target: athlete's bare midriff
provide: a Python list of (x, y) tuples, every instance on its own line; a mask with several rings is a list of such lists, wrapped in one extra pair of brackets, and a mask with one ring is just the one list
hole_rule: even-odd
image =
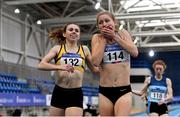
[(109, 87), (114, 87), (125, 86), (130, 84), (130, 63), (128, 62), (120, 62), (122, 63), (110, 64), (104, 64), (103, 63), (102, 68), (100, 72), (100, 86)]
[(82, 83), (83, 77), (84, 72), (81, 72), (77, 70), (73, 70), (75, 71), (72, 73), (65, 71), (58, 71), (58, 76), (59, 74), (57, 81), (57, 85), (61, 86), (59, 87), (68, 88), (77, 88), (82, 87)]

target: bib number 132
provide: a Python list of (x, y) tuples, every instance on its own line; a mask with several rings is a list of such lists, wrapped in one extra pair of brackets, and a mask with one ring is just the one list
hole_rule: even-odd
[(79, 59), (75, 58), (74, 59), (72, 58), (67, 58), (65, 59), (64, 60), (65, 64), (71, 64), (73, 66), (79, 66), (80, 62)]

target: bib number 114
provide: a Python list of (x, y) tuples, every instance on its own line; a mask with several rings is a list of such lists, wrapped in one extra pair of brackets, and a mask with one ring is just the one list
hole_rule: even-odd
[(107, 54), (109, 61), (110, 61), (114, 59), (115, 60), (123, 60), (124, 58), (124, 56), (123, 51), (117, 52), (118, 51), (114, 52), (111, 52)]

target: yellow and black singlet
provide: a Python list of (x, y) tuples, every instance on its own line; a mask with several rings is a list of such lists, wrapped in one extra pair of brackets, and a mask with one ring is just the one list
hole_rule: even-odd
[(82, 45), (80, 45), (77, 52), (75, 53), (67, 52), (66, 49), (65, 45), (63, 43), (60, 48), (60, 50), (58, 54), (55, 58), (55, 63), (59, 65), (65, 64), (69, 64), (73, 66), (75, 70), (80, 70), (78, 71), (84, 72), (85, 68), (85, 55)]

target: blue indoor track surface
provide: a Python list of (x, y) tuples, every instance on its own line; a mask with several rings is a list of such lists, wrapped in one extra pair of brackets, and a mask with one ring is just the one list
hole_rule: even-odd
[[(169, 117), (180, 117), (180, 105), (173, 105), (169, 107)], [(143, 113), (137, 113), (130, 116), (134, 116), (132, 117), (138, 116), (139, 117), (140, 116), (144, 116), (142, 117), (147, 116), (146, 112), (141, 112)]]

